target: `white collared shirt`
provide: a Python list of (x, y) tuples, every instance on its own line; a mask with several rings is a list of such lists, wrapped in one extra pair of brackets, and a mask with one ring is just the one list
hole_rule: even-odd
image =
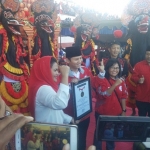
[(80, 74), (79, 70), (76, 74), (76, 72), (72, 71), (72, 73), (74, 76), (75, 77), (79, 79), (80, 78)]

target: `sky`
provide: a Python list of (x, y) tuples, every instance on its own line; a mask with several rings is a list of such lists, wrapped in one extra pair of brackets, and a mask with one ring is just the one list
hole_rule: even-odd
[[(90, 8), (102, 13), (102, 14), (105, 13), (109, 14), (110, 15), (116, 15), (120, 17), (123, 12), (124, 8), (129, 2), (131, 0), (69, 0), (71, 1), (75, 1), (75, 3), (87, 8)], [(59, 1), (61, 0), (57, 0), (55, 1)]]

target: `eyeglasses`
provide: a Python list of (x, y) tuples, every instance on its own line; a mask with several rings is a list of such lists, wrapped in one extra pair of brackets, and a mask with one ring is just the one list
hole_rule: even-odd
[(110, 67), (111, 70), (119, 70), (119, 67)]

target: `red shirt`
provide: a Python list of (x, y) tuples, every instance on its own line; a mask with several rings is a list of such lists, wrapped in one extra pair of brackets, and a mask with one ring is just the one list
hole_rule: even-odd
[[(79, 71), (80, 72), (79, 79), (84, 79), (82, 78), (90, 77), (91, 81), (91, 85), (93, 82), (93, 78), (94, 78), (92, 74), (89, 69), (85, 67), (81, 67)], [(73, 105), (72, 95), (70, 95), (70, 100), (69, 100), (67, 108), (65, 109), (64, 110), (65, 113), (71, 116), (74, 116), (74, 112)], [(71, 80), (74, 78), (76, 78), (71, 72), (70, 70), (69, 79), (69, 84), (71, 84)], [(93, 98), (97, 97), (95, 95), (95, 93), (92, 89), (92, 98)]]
[[(111, 95), (108, 95), (106, 91), (115, 83), (115, 80), (111, 79), (110, 78), (108, 83), (108, 80), (105, 78), (103, 78), (95, 77), (95, 82), (94, 86), (97, 92), (97, 101), (95, 111), (100, 114), (103, 115), (115, 115), (113, 116), (120, 115), (122, 113), (122, 109), (121, 105), (120, 105), (122, 99), (127, 99), (127, 91), (126, 86), (124, 81), (119, 85), (115, 88), (115, 90), (118, 96), (118, 98), (117, 97), (114, 91)], [(120, 99), (120, 103), (119, 102)], [(118, 99), (119, 98), (119, 101)]]
[[(136, 87), (135, 96), (136, 100), (143, 102), (150, 102), (150, 64), (149, 66), (146, 60), (145, 60), (143, 61), (142, 61), (136, 64), (134, 68), (133, 73), (131, 77), (131, 79), (136, 85), (137, 83)], [(143, 84), (139, 84), (138, 82), (139, 80), (142, 76), (143, 75), (144, 77), (144, 82)]]

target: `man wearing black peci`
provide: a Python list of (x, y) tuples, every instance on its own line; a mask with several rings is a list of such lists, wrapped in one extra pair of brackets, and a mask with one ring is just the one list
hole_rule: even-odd
[[(79, 79), (84, 79), (82, 78), (90, 77), (91, 79), (91, 84), (92, 82), (93, 76), (89, 69), (85, 67), (81, 66), (83, 60), (82, 57), (81, 52), (79, 47), (67, 47), (65, 51), (66, 53), (66, 61), (70, 68), (69, 77), (69, 83), (74, 82), (74, 83), (78, 82)], [(79, 136), (78, 143), (78, 150), (85, 150), (86, 148), (86, 137), (89, 124), (90, 120), (90, 116), (88, 115), (80, 120), (76, 121), (76, 123), (78, 126), (78, 138)], [(68, 104), (67, 108), (63, 111), (67, 114), (73, 117), (74, 115), (73, 110), (73, 105), (72, 94)], [(92, 98), (95, 98), (94, 91), (92, 91)], [(83, 93), (82, 94), (83, 96)]]

